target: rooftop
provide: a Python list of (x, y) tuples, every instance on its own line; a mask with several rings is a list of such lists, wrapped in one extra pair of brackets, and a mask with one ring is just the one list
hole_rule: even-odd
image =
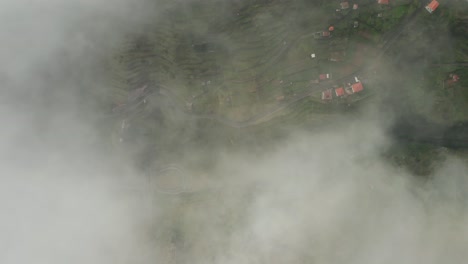
[(340, 97), (346, 94), (345, 93), (345, 92), (343, 87), (338, 87), (340, 88), (336, 88), (335, 91), (336, 96)]
[(352, 87), (352, 91), (355, 93), (359, 92), (363, 90), (363, 86), (361, 82), (358, 82), (354, 84), (350, 87)]
[(439, 5), (439, 2), (435, 0), (434, 0), (431, 2), (425, 7), (428, 12), (431, 13), (435, 10), (436, 10)]
[(322, 92), (322, 100), (331, 100), (332, 98), (332, 89), (329, 89)]
[(388, 5), (389, 4), (389, 0), (378, 0), (378, 4), (383, 4)]
[(319, 77), (320, 80), (324, 80), (329, 78), (329, 74), (320, 74)]

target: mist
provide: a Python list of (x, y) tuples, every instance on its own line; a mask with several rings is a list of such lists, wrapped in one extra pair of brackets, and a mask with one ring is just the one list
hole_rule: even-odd
[[(203, 116), (192, 119), (171, 109), (173, 103), (162, 96), (150, 101), (147, 108), (166, 107), (160, 113), (173, 119), (156, 124), (159, 142), (146, 135), (113, 148), (109, 128), (110, 98), (124, 96), (111, 94), (114, 88), (109, 78), (109, 58), (134, 35), (163, 21), (158, 17), (168, 10), (183, 10), (190, 16), (192, 1), (60, 1), (17, 1), (1, 0), (0, 5), (1, 58), (0, 72), (0, 165), (0, 262), (7, 264), (29, 263), (143, 263), (413, 263), (465, 263), (468, 258), (468, 180), (466, 159), (451, 152), (444, 152), (442, 162), (426, 177), (417, 177), (409, 170), (389, 162), (384, 154), (396, 141), (389, 131), (397, 114), (382, 111), (382, 102), (378, 100), (350, 116), (330, 118), (331, 122), (319, 130), (285, 124), (276, 140), (263, 146), (248, 128), (227, 128), (207, 122), (207, 128), (201, 128)], [(225, 7), (218, 15), (230, 19), (237, 13), (229, 9), (241, 5), (242, 0), (225, 3), (213, 1)], [(219, 41), (231, 55), (242, 44)], [(196, 31), (210, 36), (208, 25), (196, 20)], [(257, 14), (258, 23), (273, 21), (272, 13)], [(178, 85), (184, 77), (177, 75), (169, 84)], [(230, 137), (246, 138), (236, 146)], [(228, 144), (220, 135), (230, 130)], [(389, 73), (379, 73), (382, 80), (390, 78)]]

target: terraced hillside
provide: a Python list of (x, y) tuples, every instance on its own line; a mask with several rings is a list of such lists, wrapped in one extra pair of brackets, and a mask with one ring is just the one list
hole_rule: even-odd
[[(149, 26), (140, 35), (130, 36), (128, 40), (117, 53), (112, 62), (112, 86), (122, 90), (116, 93), (115, 103), (123, 102), (128, 92), (146, 84), (156, 85), (174, 98), (177, 106), (198, 115), (212, 115), (237, 121), (244, 121), (256, 115), (273, 110), (279, 105), (291, 100), (296, 95), (310, 90), (310, 81), (316, 79), (319, 72), (327, 70), (309, 57), (312, 51), (324, 55), (328, 48), (322, 41), (313, 39), (311, 32), (327, 29), (327, 21), (319, 16), (304, 17), (295, 15), (300, 5), (294, 2), (286, 4), (281, 1), (272, 1), (265, 4), (253, 4), (242, 6), (237, 9), (219, 2), (212, 3), (206, 2), (193, 4), (184, 9), (178, 8), (167, 12), (157, 19), (154, 26)], [(299, 24), (315, 26), (300, 27)]]
[[(150, 141), (156, 146), (202, 142), (215, 145), (217, 140), (229, 144), (252, 141), (251, 134), (262, 134), (261, 129), (269, 130), (272, 125), (278, 127), (305, 122), (317, 125), (348, 115), (374, 95), (395, 111), (413, 111), (436, 120), (459, 121), (466, 117), (465, 97), (451, 94), (463, 92), (464, 77), (458, 89), (444, 90), (439, 87), (443, 76), (453, 73), (463, 75), (463, 69), (453, 64), (443, 68), (434, 66), (446, 59), (457, 60), (451, 54), (464, 51), (445, 52), (440, 48), (447, 43), (442, 36), (436, 35), (434, 31), (453, 24), (459, 30), (461, 23), (459, 9), (454, 7), (443, 7), (441, 13), (427, 14), (422, 1), (396, 1), (388, 5), (381, 5), (372, 0), (355, 1), (358, 7), (341, 8), (339, 1), (267, 0), (230, 2), (212, 0), (185, 2), (159, 12), (151, 21), (119, 43), (109, 59), (107, 92), (114, 118), (113, 143), (137, 141), (130, 145), (147, 146)], [(364, 85), (364, 91), (355, 94), (350, 85), (358, 81)], [(424, 40), (433, 38), (433, 46), (414, 41), (415, 35)], [(402, 49), (410, 43), (417, 43), (417, 49)], [(427, 103), (435, 98), (441, 102), (435, 106)], [(440, 76), (440, 80), (431, 80), (432, 76)], [(456, 96), (457, 104), (449, 103)], [(456, 46), (463, 47), (457, 39)], [(393, 107), (398, 100), (399, 108)], [(414, 59), (406, 61), (404, 56)], [(444, 107), (450, 110), (441, 112)], [(339, 89), (348, 86), (348, 90)]]

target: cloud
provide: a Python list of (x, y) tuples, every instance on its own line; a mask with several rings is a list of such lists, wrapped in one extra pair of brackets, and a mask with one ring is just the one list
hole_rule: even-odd
[[(0, 144), (0, 262), (5, 264), (30, 263), (204, 263), (461, 263), (467, 259), (468, 231), (466, 162), (450, 155), (428, 180), (415, 179), (408, 171), (390, 165), (380, 153), (393, 142), (385, 134), (386, 125), (364, 115), (320, 131), (297, 131), (275, 142), (267, 152), (258, 153), (248, 147), (235, 151), (216, 145), (204, 150), (213, 154), (207, 157), (198, 149), (175, 146), (163, 149), (158, 152), (185, 153), (177, 163), (188, 164), (180, 178), (188, 184), (188, 192), (174, 195), (153, 188), (148, 178), (128, 156), (106, 148), (107, 135), (102, 136), (93, 113), (97, 110), (80, 97), (87, 86), (106, 78), (95, 73), (101, 70), (100, 60), (131, 31), (146, 23), (148, 17), (171, 5), (129, 1), (1, 1), (1, 70)], [(189, 166), (203, 161), (211, 166)]]
[[(280, 144), (281, 149), (262, 158), (239, 162), (228, 159), (229, 166), (242, 165), (234, 177), (240, 181), (251, 182), (231, 204), (235, 204), (233, 209), (243, 212), (243, 221), (228, 235), (230, 244), (220, 252), (222, 261), (209, 261), (205, 259), (199, 263), (261, 263), (265, 262), (280, 263), (390, 263), (439, 262), (462, 263), (467, 256), (460, 245), (466, 244), (466, 196), (463, 191), (466, 187), (466, 164), (454, 158), (435, 174), (436, 181), (423, 182), (412, 177), (408, 172), (392, 167), (377, 154), (382, 147), (381, 138), (370, 131), (374, 125), (361, 123), (361, 127), (351, 134), (312, 135), (307, 134), (287, 141), (288, 145)], [(362, 144), (366, 146), (362, 151), (355, 147)], [(248, 202), (240, 203), (246, 197), (250, 197)], [(368, 140), (357, 144), (363, 137)]]

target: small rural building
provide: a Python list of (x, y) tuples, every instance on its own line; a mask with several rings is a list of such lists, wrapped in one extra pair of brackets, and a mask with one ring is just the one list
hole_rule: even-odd
[(358, 8), (358, 4), (354, 4), (353, 6), (353, 10), (357, 10)]
[(330, 74), (320, 74), (319, 76), (319, 80), (324, 81), (322, 80), (326, 80), (330, 78)]
[(337, 97), (341, 97), (345, 95), (345, 89), (344, 91), (343, 87), (340, 87), (335, 89), (335, 93)]
[(332, 89), (330, 89), (323, 91), (322, 94), (322, 100), (332, 100)]
[(323, 38), (327, 38), (330, 37), (330, 32), (328, 31), (322, 31), (314, 33), (314, 38), (319, 39)]
[(332, 31), (334, 31), (334, 26), (330, 26), (328, 30), (331, 32)]
[(361, 82), (356, 82), (358, 83), (355, 83), (352, 85), (351, 86), (353, 93), (355, 93), (359, 92), (363, 90), (363, 86)]
[(349, 7), (349, 2), (345, 1), (343, 2), (341, 2), (340, 6), (341, 4), (341, 9), (348, 9)]
[(439, 2), (435, 0), (433, 0), (425, 7), (428, 12), (431, 13), (436, 10), (439, 5)]
[(347, 84), (345, 88), (345, 90), (346, 94), (351, 95), (362, 91), (363, 90), (363, 86), (361, 82), (355, 77), (356, 81), (356, 82), (352, 84), (350, 83)]
[(378, 4), (387, 5), (389, 4), (389, 0), (378, 0)]

